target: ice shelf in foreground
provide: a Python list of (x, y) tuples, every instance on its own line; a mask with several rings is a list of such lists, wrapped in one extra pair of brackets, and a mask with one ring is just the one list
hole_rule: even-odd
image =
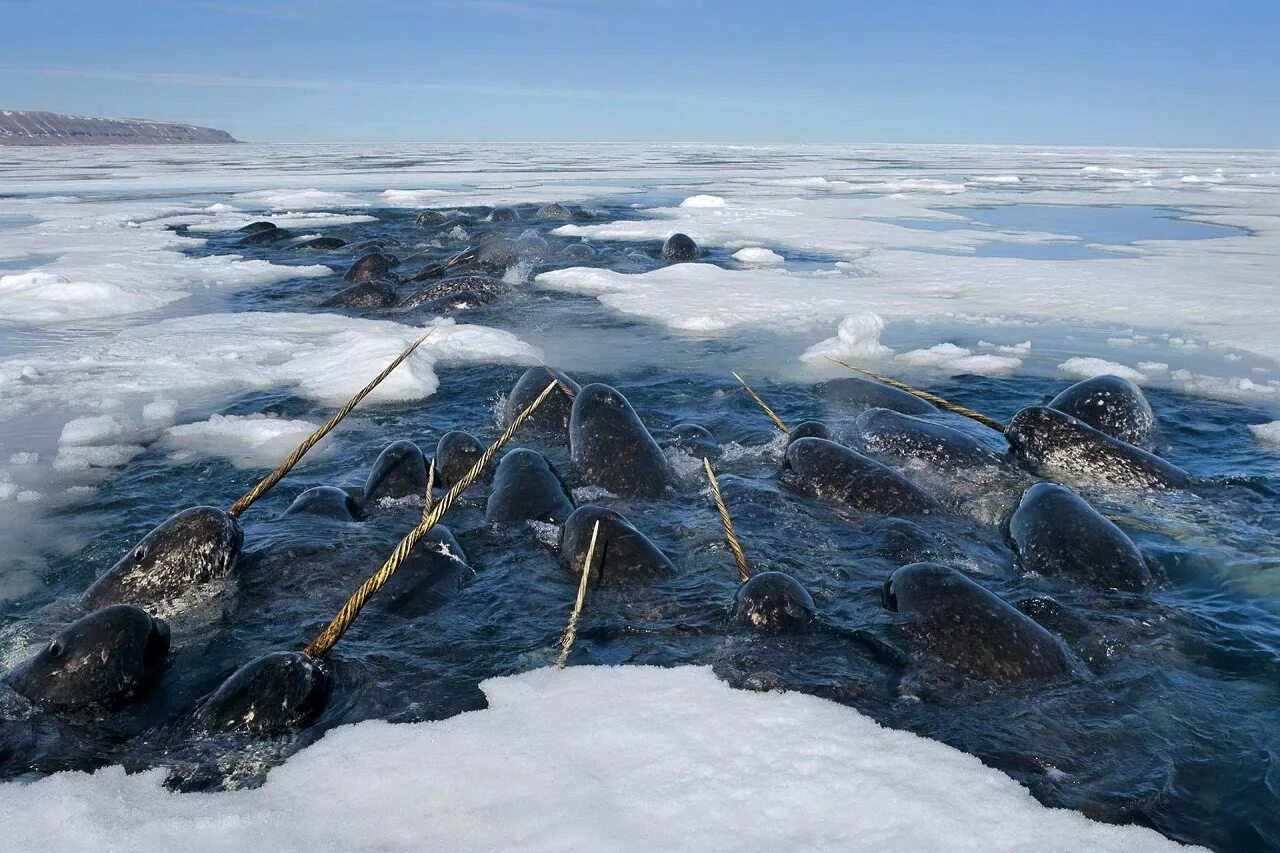
[(163, 789), (161, 769), (127, 777), (119, 766), (89, 774), (62, 773), (34, 783), (0, 785), (6, 846), (54, 852), (90, 849), (271, 850), (361, 849), (366, 850), (848, 850), (1117, 851), (1132, 852), (1185, 849), (1148, 829), (1097, 824), (1077, 812), (1045, 808), (1012, 779), (951, 747), (880, 725), (851, 709), (803, 694), (753, 693), (731, 689), (705, 668), (628, 667), (547, 668), (483, 683), (491, 707), (438, 722), (398, 725), (375, 721), (339, 728), (271, 773), (259, 789), (213, 794), (176, 794)]

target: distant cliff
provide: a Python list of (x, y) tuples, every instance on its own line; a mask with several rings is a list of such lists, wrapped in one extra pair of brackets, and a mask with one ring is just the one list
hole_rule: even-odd
[(29, 112), (0, 110), (0, 145), (151, 144), (194, 144), (233, 143), (237, 141), (225, 131), (190, 125), (141, 119), (80, 117), (44, 112)]

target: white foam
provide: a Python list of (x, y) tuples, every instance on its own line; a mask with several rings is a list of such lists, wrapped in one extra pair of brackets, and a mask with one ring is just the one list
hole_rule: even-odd
[(323, 849), (488, 851), (495, 850), (863, 850), (1116, 851), (1122, 853), (1186, 850), (1149, 829), (1096, 823), (1074, 811), (1045, 808), (1012, 779), (951, 747), (879, 725), (851, 708), (796, 693), (754, 693), (730, 689), (705, 668), (631, 667), (551, 667), (482, 683), (490, 707), (441, 721), (401, 725), (374, 721), (338, 728), (272, 772), (260, 788), (213, 794), (176, 794), (162, 788), (163, 770), (128, 775), (118, 766), (92, 773), (60, 773), (30, 784), (0, 785), (0, 811), (6, 815), (5, 843), (15, 848), (70, 853), (91, 849), (180, 849), (187, 853), (241, 849), (293, 851)]
[[(303, 420), (279, 418), (264, 414), (241, 416), (227, 416), (215, 414), (205, 421), (168, 427), (160, 437), (160, 446), (175, 452), (174, 456), (180, 460), (196, 456), (216, 456), (227, 458), (236, 468), (274, 467), (308, 436), (318, 428), (319, 424)], [(325, 437), (303, 460), (303, 464), (320, 456), (328, 449), (332, 437)]]
[(1144, 383), (1149, 378), (1142, 372), (1118, 363), (1095, 357), (1073, 357), (1058, 365), (1059, 370), (1065, 377), (1084, 380), (1103, 375), (1113, 375), (1138, 383)]
[(723, 197), (705, 194), (701, 194), (688, 197), (681, 202), (679, 206), (683, 208), (722, 208), (726, 206), (726, 201)]
[(761, 247), (746, 247), (735, 252), (731, 257), (743, 264), (751, 266), (778, 266), (783, 264), (785, 260), (783, 256), (769, 249)]

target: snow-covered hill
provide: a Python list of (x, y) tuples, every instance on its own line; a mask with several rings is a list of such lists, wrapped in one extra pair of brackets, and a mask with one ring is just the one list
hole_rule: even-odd
[(232, 143), (238, 141), (225, 131), (191, 125), (130, 118), (101, 118), (63, 115), (54, 113), (0, 110), (0, 145), (28, 145), (115, 144)]

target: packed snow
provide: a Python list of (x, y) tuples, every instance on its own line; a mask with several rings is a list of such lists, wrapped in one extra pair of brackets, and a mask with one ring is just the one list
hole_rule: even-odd
[(376, 720), (338, 729), (271, 772), (261, 788), (209, 794), (177, 794), (164, 790), (162, 769), (129, 775), (117, 766), (89, 774), (61, 773), (33, 783), (0, 785), (0, 811), (6, 815), (6, 845), (58, 853), (88, 849), (275, 850), (354, 849), (385, 850), (807, 850), (822, 849), (1039, 851), (1166, 851), (1186, 849), (1149, 829), (1098, 824), (1076, 812), (1045, 808), (1013, 780), (956, 749), (901, 731), (886, 729), (850, 708), (796, 693), (754, 693), (731, 689), (706, 668), (550, 667), (482, 683), (490, 707), (437, 722), (396, 725)]

